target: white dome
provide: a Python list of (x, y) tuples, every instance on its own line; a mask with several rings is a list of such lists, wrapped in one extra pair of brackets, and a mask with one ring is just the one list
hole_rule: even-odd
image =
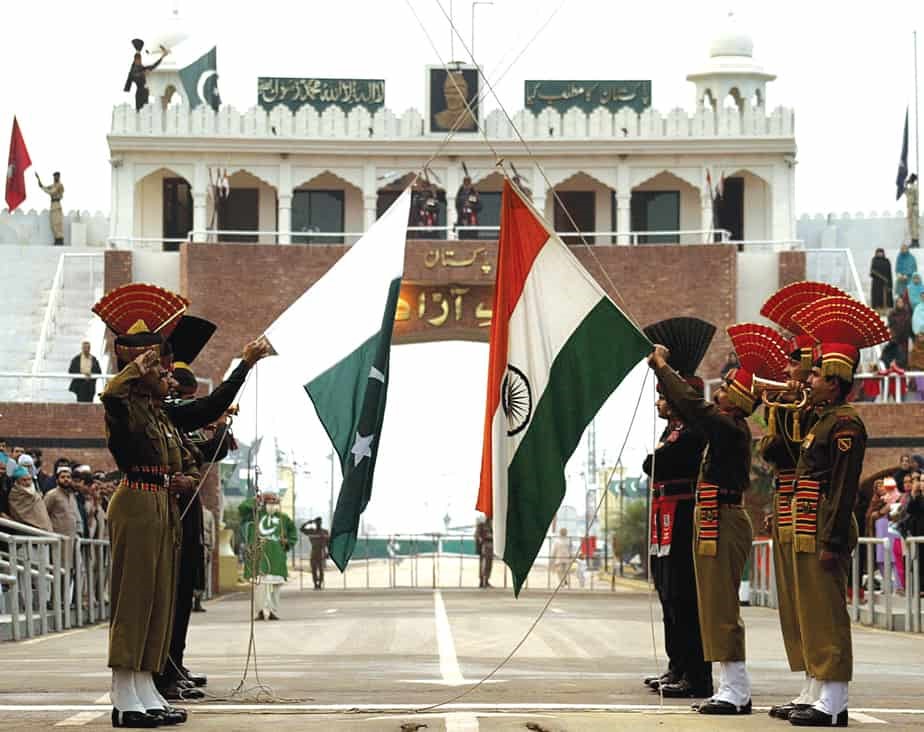
[(752, 38), (740, 28), (734, 16), (730, 13), (724, 27), (710, 44), (710, 57), (726, 56), (752, 57), (754, 44)]

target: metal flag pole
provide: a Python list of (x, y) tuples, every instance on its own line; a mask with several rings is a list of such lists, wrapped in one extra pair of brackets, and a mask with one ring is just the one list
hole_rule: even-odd
[(915, 29), (913, 33), (914, 61), (914, 75), (915, 97), (915, 171), (920, 177), (920, 157), (919, 134), (919, 96), (918, 73), (917, 42), (917, 33)]

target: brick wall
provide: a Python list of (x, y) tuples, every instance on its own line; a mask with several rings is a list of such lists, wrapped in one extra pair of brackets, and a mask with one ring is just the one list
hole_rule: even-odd
[(892, 437), (911, 438), (911, 445), (883, 447), (874, 446), (868, 447), (864, 460), (863, 474), (867, 475), (889, 467), (898, 465), (900, 455), (906, 453), (924, 454), (924, 403), (915, 402), (904, 404), (857, 404), (857, 409), (865, 424), (869, 437), (873, 440)]
[[(315, 281), (346, 251), (344, 246), (281, 246), (246, 244), (182, 244), (181, 249), (181, 292), (191, 300), (190, 313), (215, 321), (220, 327), (196, 363), (198, 374), (219, 382), (231, 359), (239, 354), (245, 342), (260, 335), (287, 306)], [(616, 301), (642, 326), (675, 315), (695, 315), (718, 325), (719, 331), (701, 370), (705, 376), (717, 375), (730, 345), (723, 329), (736, 317), (736, 251), (731, 245), (707, 245), (692, 247), (647, 245), (635, 247), (574, 248), (574, 253)], [(408, 241), (406, 281), (429, 284), (482, 284), (493, 281), (496, 242), (432, 242)], [(478, 248), (486, 249), (470, 267), (428, 267), (422, 263), (437, 247), (449, 247), (463, 260)], [(336, 312), (314, 326), (316, 337), (323, 337), (324, 328), (336, 327)], [(349, 293), (344, 293), (344, 307), (348, 306)]]
[(796, 282), (806, 280), (806, 257), (804, 251), (784, 251), (779, 253), (779, 285), (781, 288), (787, 285)]
[[(104, 286), (107, 293), (119, 286), (133, 282), (132, 251), (114, 250), (107, 250), (104, 254)], [(106, 329), (106, 347), (109, 354), (112, 358), (113, 370), (115, 366), (113, 335)]]

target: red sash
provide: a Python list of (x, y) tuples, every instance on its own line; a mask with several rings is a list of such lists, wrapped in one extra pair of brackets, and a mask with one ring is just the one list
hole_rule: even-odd
[(816, 547), (817, 514), (820, 495), (820, 482), (804, 478), (799, 478), (795, 489), (794, 512), (793, 521), (795, 528), (794, 540), (796, 552), (807, 553), (815, 553)]
[(697, 530), (696, 553), (702, 556), (716, 556), (719, 533), (719, 485), (700, 481), (697, 486), (696, 496), (697, 512)]
[(778, 530), (786, 530), (780, 532), (781, 538), (785, 537), (788, 540), (793, 525), (792, 508), (792, 500), (794, 493), (794, 484), (796, 477), (795, 470), (779, 471), (777, 478), (776, 493), (774, 497), (774, 515), (773, 520)]
[(685, 500), (690, 500), (694, 497), (692, 493), (680, 493), (673, 495), (661, 495), (665, 487), (669, 485), (689, 485), (689, 479), (655, 483), (652, 504), (649, 553), (653, 556), (664, 557), (670, 554), (676, 511), (678, 502)]

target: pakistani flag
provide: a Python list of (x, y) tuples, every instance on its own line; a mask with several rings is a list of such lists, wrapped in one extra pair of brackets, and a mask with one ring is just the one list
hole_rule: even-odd
[(552, 232), (506, 180), (502, 197), (497, 274), (490, 339), (488, 385), (478, 509), (493, 518), (495, 552), (512, 569), (515, 594), (520, 591), (565, 493), (564, 468), (588, 424), (625, 376), (652, 349), (649, 340), (615, 304), (556, 234)]
[[(389, 355), (393, 326), (403, 271), (411, 193), (409, 187), (357, 243), (317, 282), (294, 302), (265, 332), (268, 340), (307, 392), (341, 462), (343, 481), (332, 522), (329, 552), (339, 570), (344, 571), (356, 544), (360, 516), (370, 501), (374, 470), (384, 417), (389, 371)], [(333, 313), (339, 314), (332, 327), (327, 327)]]
[(218, 89), (217, 54), (217, 48), (213, 47), (210, 51), (188, 66), (180, 70), (179, 74), (189, 101), (190, 108), (195, 108), (202, 104), (207, 104), (217, 111), (221, 102)]

